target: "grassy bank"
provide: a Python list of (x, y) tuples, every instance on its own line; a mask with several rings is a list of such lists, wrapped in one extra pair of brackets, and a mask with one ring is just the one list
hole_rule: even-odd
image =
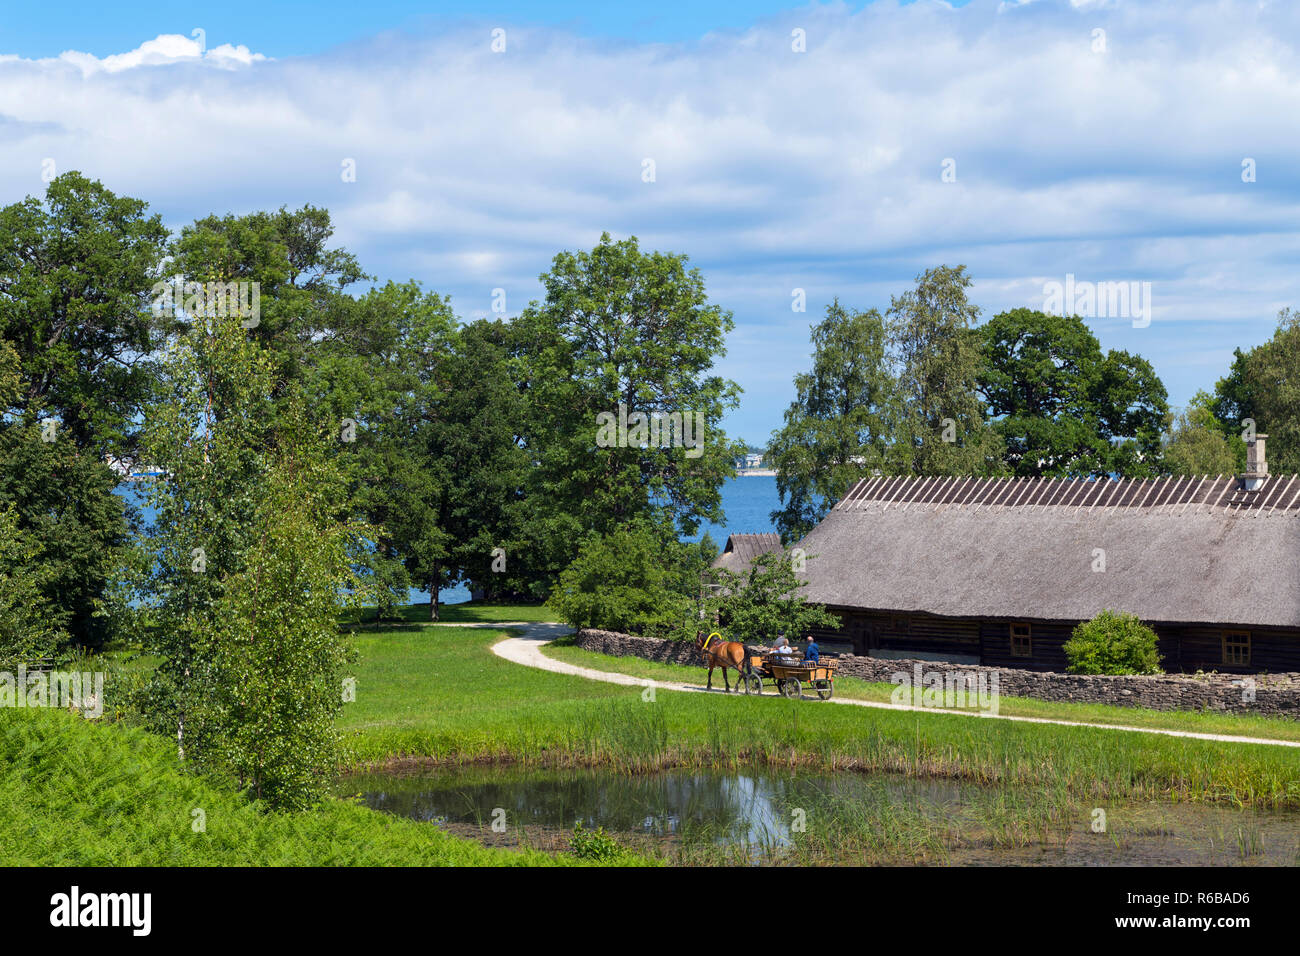
[[(285, 865), (542, 866), (577, 862), (570, 856), (488, 849), (471, 840), (454, 837), (432, 826), (380, 813), (345, 800), (331, 800), (315, 811), (296, 813), (266, 813), (237, 793), (180, 771), (169, 741), (122, 725), (96, 724), (59, 711), (0, 709), (0, 865), (154, 866)], [(195, 822), (202, 819), (204, 832), (195, 832)]]
[(875, 770), (942, 777), (1002, 786), (1062, 788), (1077, 799), (1165, 799), (1219, 801), (1266, 806), (1300, 806), (1300, 754), (1290, 749), (1106, 732), (1091, 729), (977, 720), (962, 716), (844, 708), (800, 701), (658, 692), (650, 703), (642, 691), (522, 667), (497, 658), (488, 649), (502, 634), (480, 629), (428, 628), (355, 635), (360, 657), (357, 700), (343, 714), (356, 767), (392, 765), (405, 759), (447, 762), (507, 759), (550, 766), (595, 765), (640, 772), (679, 766), (759, 766)]
[[(999, 713), (1003, 714), (1057, 720), (1284, 740), (1300, 741), (1300, 721), (1249, 715), (1235, 715), (1206, 711), (1158, 711), (1142, 708), (1000, 696)], [(590, 651), (560, 641), (546, 646), (542, 653), (557, 660), (597, 670), (627, 674), (649, 680), (691, 683), (702, 683), (707, 673), (703, 668), (656, 662), (630, 656), (613, 656)], [(847, 699), (888, 702), (896, 688), (893, 684), (868, 682), (844, 676), (835, 680), (835, 696)], [(722, 687), (720, 670), (714, 672), (714, 687)], [(774, 693), (765, 686), (764, 693)]]

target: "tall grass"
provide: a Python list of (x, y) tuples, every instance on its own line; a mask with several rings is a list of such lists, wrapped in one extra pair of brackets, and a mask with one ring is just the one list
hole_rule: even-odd
[(456, 838), (432, 826), (387, 815), (347, 801), (331, 799), (315, 810), (292, 813), (268, 813), (241, 795), (180, 770), (168, 741), (123, 725), (96, 725), (60, 711), (0, 709), (0, 865), (150, 866), (279, 865), (404, 865), (437, 866), (546, 865), (575, 862), (572, 857), (488, 849), (470, 840)]

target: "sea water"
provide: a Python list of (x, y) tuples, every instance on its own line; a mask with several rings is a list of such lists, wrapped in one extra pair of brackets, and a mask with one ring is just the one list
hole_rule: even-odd
[[(682, 535), (683, 541), (699, 541), (707, 532), (720, 551), (725, 545), (729, 534), (775, 532), (776, 528), (770, 517), (771, 513), (781, 507), (775, 477), (768, 475), (745, 475), (729, 479), (721, 486), (721, 498), (724, 515), (722, 523), (703, 522), (695, 535)], [(148, 505), (141, 488), (132, 483), (124, 483), (116, 491), (139, 508), (147, 524), (152, 523), (156, 514)], [(440, 602), (446, 604), (470, 601), (469, 588), (462, 586), (440, 590)], [(411, 589), (410, 603), (427, 603), (430, 593), (426, 590)]]

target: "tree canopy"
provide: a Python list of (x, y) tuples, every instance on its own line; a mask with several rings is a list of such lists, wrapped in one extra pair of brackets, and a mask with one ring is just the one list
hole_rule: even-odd
[(1096, 337), (1079, 316), (1061, 316), (1018, 308), (995, 316), (979, 329), (984, 363), (978, 379), (994, 428), (1005, 443), (1005, 463), (1016, 476), (1152, 475), (1157, 472), (1161, 437), (1168, 412), (1166, 391), (1147, 360), (1122, 351), (1103, 352)]

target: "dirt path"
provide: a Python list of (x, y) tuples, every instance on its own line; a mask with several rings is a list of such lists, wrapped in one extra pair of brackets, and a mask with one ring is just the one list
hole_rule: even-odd
[[(626, 686), (651, 687), (672, 691), (702, 693), (725, 693), (720, 687), (708, 692), (704, 685), (654, 680), (578, 666), (548, 657), (542, 653), (541, 646), (571, 632), (571, 628), (561, 624), (521, 622), (445, 625), (498, 628), (522, 631), (522, 636), (506, 638), (492, 645), (492, 653), (511, 662), (557, 673)], [(1234, 743), (1300, 748), (1300, 741), (1296, 741), (1073, 721), (989, 713), (976, 711), (938, 711), (934, 709), (881, 702), (834, 698), (826, 703), (842, 705), (893, 710), (912, 710), (981, 719), (992, 719), (1016, 722), (1090, 728), (1111, 731), (1140, 733)]]

